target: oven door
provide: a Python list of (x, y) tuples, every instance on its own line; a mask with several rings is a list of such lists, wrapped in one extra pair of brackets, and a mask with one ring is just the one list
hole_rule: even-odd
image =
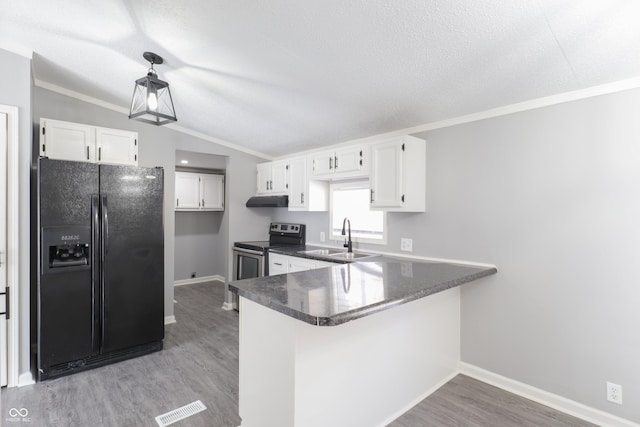
[(233, 249), (233, 280), (239, 280), (251, 278), (263, 277), (265, 274), (265, 255), (263, 251), (258, 251), (235, 247)]

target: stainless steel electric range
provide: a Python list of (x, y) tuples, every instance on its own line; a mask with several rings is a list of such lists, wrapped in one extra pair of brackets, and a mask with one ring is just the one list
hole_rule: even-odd
[(305, 224), (279, 223), (274, 222), (270, 224), (268, 241), (257, 241), (235, 242), (233, 249), (233, 280), (237, 280), (267, 276), (269, 274), (268, 269), (268, 249), (287, 246), (298, 246), (305, 245), (306, 239), (306, 229)]

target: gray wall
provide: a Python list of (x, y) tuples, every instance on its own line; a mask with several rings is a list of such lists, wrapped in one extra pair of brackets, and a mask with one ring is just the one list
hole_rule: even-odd
[[(31, 60), (4, 50), (0, 49), (0, 100), (0, 104), (18, 107), (19, 111), (19, 144), (22, 149), (19, 153), (19, 236), (20, 242), (30, 242), (30, 203), (29, 196), (30, 192), (31, 134)], [(20, 348), (19, 367), (20, 373), (28, 372), (30, 365), (30, 324), (29, 320), (30, 310), (30, 249), (28, 244), (22, 244), (20, 248), (19, 283), (17, 284), (20, 294)]]
[(226, 277), (226, 245), (224, 239), (226, 234), (222, 228), (223, 212), (177, 212), (175, 216), (175, 280), (182, 280), (191, 278), (191, 273), (195, 272), (197, 278), (216, 275)]
[[(640, 271), (637, 267), (640, 243), (640, 90), (632, 90), (418, 134), (427, 141), (427, 214), (389, 214), (389, 243), (386, 248), (372, 245), (368, 248), (398, 252), (400, 237), (413, 237), (414, 255), (492, 263), (498, 266), (498, 275), (462, 288), (462, 361), (640, 423)], [(290, 214), (280, 209), (275, 216), (280, 220), (307, 222), (309, 242), (318, 242), (319, 230), (328, 231), (328, 214)], [(605, 401), (605, 384), (607, 380), (623, 385), (625, 405), (619, 406)]]

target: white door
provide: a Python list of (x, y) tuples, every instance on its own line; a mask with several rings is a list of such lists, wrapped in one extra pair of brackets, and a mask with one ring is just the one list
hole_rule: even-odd
[(203, 208), (207, 210), (224, 210), (224, 175), (202, 174), (201, 179), (203, 204)]
[(289, 161), (289, 178), (290, 183), (289, 188), (289, 209), (301, 209), (301, 210), (307, 206), (309, 195), (307, 194), (305, 200), (305, 189), (307, 185), (306, 168), (306, 158), (304, 157), (293, 159)]
[(40, 150), (40, 155), (48, 158), (78, 161), (96, 162), (95, 147), (95, 128), (91, 126), (80, 124), (48, 119), (41, 119)]
[(134, 132), (98, 127), (96, 129), (97, 161), (101, 163), (120, 164), (137, 166), (138, 162), (138, 148), (137, 144), (138, 134)]
[(190, 210), (199, 209), (201, 204), (200, 191), (200, 174), (181, 172), (175, 172), (175, 187), (176, 201), (175, 208), (178, 210), (183, 209)]
[(361, 170), (363, 166), (363, 148), (358, 146), (354, 147), (353, 146), (338, 150), (337, 149), (334, 161), (334, 169), (336, 173), (356, 172)]
[(273, 193), (287, 194), (288, 188), (288, 166), (287, 162), (273, 162), (272, 165), (272, 174), (271, 172), (272, 179), (270, 183), (270, 188)]
[(402, 207), (403, 203), (403, 156), (401, 140), (394, 140), (377, 144), (372, 147), (372, 166), (370, 178), (370, 184), (372, 193), (370, 206), (371, 208)]
[(9, 302), (6, 294), (7, 284), (6, 251), (7, 247), (6, 224), (6, 192), (7, 184), (6, 180), (7, 170), (7, 149), (8, 145), (7, 132), (7, 114), (0, 113), (0, 386), (7, 386), (7, 308)]

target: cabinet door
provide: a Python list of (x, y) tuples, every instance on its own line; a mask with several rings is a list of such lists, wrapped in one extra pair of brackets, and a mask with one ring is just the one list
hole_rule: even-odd
[(95, 162), (95, 128), (91, 126), (42, 118), (40, 136), (41, 136), (40, 147), (40, 155), (48, 158), (77, 161)]
[(318, 261), (316, 260), (314, 264), (316, 269), (328, 267), (331, 267), (341, 265), (340, 263), (335, 263), (323, 261)]
[(289, 188), (289, 209), (295, 209), (304, 210), (308, 205), (309, 195), (304, 193), (307, 187), (306, 158), (300, 157), (301, 158), (296, 158), (289, 161), (289, 179), (290, 183)]
[(289, 257), (288, 270), (290, 273), (299, 271), (303, 271), (310, 270), (315, 268), (315, 263), (313, 260), (302, 258), (293, 257)]
[(256, 194), (264, 194), (270, 192), (270, 182), (272, 181), (271, 174), (271, 163), (262, 163), (257, 165), (257, 173), (256, 190)]
[(96, 131), (97, 163), (103, 163), (129, 165), (137, 166), (138, 162), (138, 148), (137, 144), (138, 134), (134, 132), (98, 127)]
[(269, 276), (280, 274), (286, 274), (288, 271), (288, 257), (279, 254), (269, 253)]
[(393, 140), (373, 145), (371, 149), (372, 164), (370, 180), (371, 190), (371, 200), (370, 205), (372, 208), (393, 207), (401, 207), (403, 203), (403, 161), (402, 140)]
[(288, 190), (288, 170), (287, 168), (288, 162), (282, 161), (280, 162), (273, 162), (271, 165), (271, 176), (270, 189), (271, 193), (287, 194)]
[(347, 173), (360, 171), (363, 167), (363, 156), (364, 152), (362, 147), (358, 146), (354, 146), (352, 147), (347, 147), (336, 151), (334, 159), (334, 171), (337, 173)]
[(201, 187), (202, 205), (205, 210), (224, 210), (224, 176), (222, 175), (202, 174), (200, 183)]
[(312, 176), (316, 177), (321, 176), (326, 176), (334, 172), (334, 157), (335, 155), (334, 151), (327, 151), (312, 155), (312, 163), (313, 167), (312, 172)]
[(200, 177), (198, 174), (182, 172), (175, 172), (175, 190), (176, 202), (175, 206), (176, 210), (198, 210), (200, 207), (201, 198), (200, 197), (199, 181)]

